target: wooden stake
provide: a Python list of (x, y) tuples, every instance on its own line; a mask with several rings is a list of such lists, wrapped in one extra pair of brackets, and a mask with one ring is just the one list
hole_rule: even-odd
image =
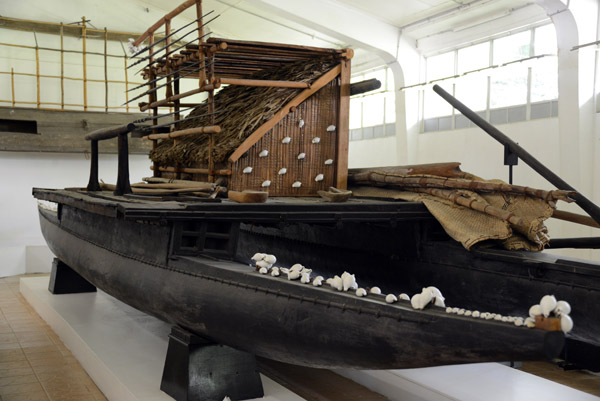
[(335, 187), (342, 189), (347, 189), (348, 167), (349, 131), (349, 115), (350, 87), (351, 59), (341, 59), (340, 86), (340, 100), (338, 112), (338, 117), (336, 133), (337, 150), (336, 155), (336, 170)]
[(88, 107), (87, 106), (87, 75), (86, 52), (86, 38), (87, 34), (86, 29), (86, 20), (84, 15), (82, 18), (82, 47), (83, 69), (83, 93), (84, 107), (84, 111), (87, 111)]

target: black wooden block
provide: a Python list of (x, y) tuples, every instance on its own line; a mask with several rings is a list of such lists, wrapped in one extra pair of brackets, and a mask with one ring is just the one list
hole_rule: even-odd
[(174, 326), (169, 337), (169, 343), (160, 389), (179, 401), (194, 401), (198, 400), (215, 401), (222, 401), (226, 395), (235, 400), (242, 400), (263, 397), (264, 393), (258, 369), (254, 355), (225, 346), (207, 341), (185, 330)]
[(66, 294), (75, 293), (96, 292), (96, 287), (91, 284), (70, 267), (55, 257), (52, 264), (52, 268), (49, 285), (49, 291), (54, 294)]

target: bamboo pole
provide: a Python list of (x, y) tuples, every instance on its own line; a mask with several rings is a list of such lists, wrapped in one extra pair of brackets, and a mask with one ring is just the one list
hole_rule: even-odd
[(60, 28), (60, 59), (61, 73), (60, 77), (61, 83), (60, 81), (61, 91), (61, 109), (64, 110), (64, 55), (64, 26), (62, 22), (61, 21)]
[(162, 100), (143, 105), (140, 108), (141, 111), (145, 111), (151, 108), (155, 108), (164, 106), (176, 100), (196, 94), (218, 88), (220, 87), (220, 82), (216, 82), (213, 84), (208, 84), (196, 89), (191, 90)]
[(39, 53), (39, 48), (37, 38), (35, 31), (33, 31), (34, 37), (36, 44), (35, 48), (36, 68), (36, 78), (37, 100), (37, 108), (39, 109), (41, 105), (40, 94), (40, 74)]
[[(157, 167), (158, 171), (175, 173), (179, 172), (191, 174), (208, 174), (208, 169), (196, 168), (178, 168), (166, 166)], [(217, 170), (213, 171), (213, 174), (216, 175), (228, 176), (232, 174), (230, 170), (225, 169), (221, 170)], [(151, 166), (151, 170), (155, 170), (155, 166)]]
[(149, 140), (168, 139), (197, 134), (204, 133), (215, 134), (213, 133), (218, 133), (222, 130), (219, 126), (207, 126), (203, 127), (199, 127), (177, 131), (161, 134), (152, 134), (142, 137), (142, 139)]
[[(35, 46), (22, 45), (18, 44), (12, 44), (8, 43), (0, 42), (0, 46), (14, 47), (18, 48), (31, 49), (35, 49)], [(40, 46), (39, 50), (59, 52), (62, 51), (59, 49)], [(64, 49), (63, 52), (66, 53), (81, 54), (84, 53), (80, 50), (74, 50)], [(86, 55), (94, 55), (103, 56), (103, 53), (97, 52), (86, 51)], [(122, 55), (111, 54), (107, 54), (108, 57), (122, 58)], [(0, 19), (1, 21), (1, 16)]]
[[(189, 188), (169, 189), (165, 189), (137, 188), (132, 186), (132, 193), (137, 194), (160, 195), (171, 195), (181, 193), (193, 193), (198, 195), (202, 194), (206, 197), (211, 195), (202, 187), (195, 188), (187, 187)], [(101, 181), (100, 186), (102, 190), (107, 190), (114, 191), (116, 187), (114, 184), (108, 184)]]
[(86, 51), (86, 22), (85, 15), (82, 19), (82, 41), (83, 75), (83, 91), (84, 111), (87, 111), (88, 107), (87, 106), (87, 74)]
[(486, 214), (507, 221), (527, 232), (528, 228), (524, 220), (510, 212), (491, 206), (486, 203), (460, 195), (454, 191), (431, 188), (410, 188), (409, 190), (414, 192), (425, 193), (451, 201), (457, 204)]
[(128, 78), (127, 59), (126, 55), (124, 56), (123, 57), (124, 63), (125, 83), (126, 92), (125, 90), (126, 103), (125, 105), (126, 107), (126, 111), (129, 112), (129, 94), (128, 89), (129, 85)]
[(104, 67), (105, 89), (105, 112), (108, 112), (108, 91), (109, 93), (108, 84), (108, 76), (107, 55), (107, 50), (108, 44), (107, 46), (108, 38), (107, 29), (105, 26), (104, 31)]
[[(193, 188), (196, 190), (214, 190), (215, 184), (213, 183), (204, 183), (192, 181), (189, 181), (189, 183), (168, 182), (164, 183), (139, 183), (131, 184), (132, 189), (133, 188), (162, 189), (182, 189)], [(182, 179), (178, 181), (183, 181)]]
[(220, 78), (221, 84), (236, 85), (246, 86), (261, 87), (274, 87), (287, 88), (302, 89), (306, 89), (311, 87), (310, 83), (287, 81), (261, 80), (249, 79), (226, 78)]
[(157, 177), (145, 177), (141, 180), (150, 183), (167, 183), (171, 184), (172, 183), (184, 184), (193, 185), (191, 184), (198, 185), (203, 184), (210, 185), (214, 187), (215, 184), (213, 183), (197, 181), (187, 180), (180, 180), (167, 178)]
[(11, 68), (11, 85), (12, 103), (12, 107), (15, 107), (15, 91), (14, 74), (14, 70), (15, 69)]
[(370, 171), (356, 174), (349, 177), (351, 182), (358, 183), (387, 184), (407, 189), (412, 188), (445, 188), (471, 190), (477, 192), (501, 192), (529, 196), (549, 201), (561, 200), (568, 203), (573, 202), (572, 196), (576, 193), (572, 191), (555, 190), (549, 191), (536, 189), (528, 187), (499, 183), (476, 181), (472, 180), (423, 176), (407, 176), (375, 171)]
[(600, 224), (593, 220), (591, 217), (570, 212), (558, 210), (554, 210), (551, 217), (562, 220), (579, 224), (584, 225), (595, 228), (600, 228)]

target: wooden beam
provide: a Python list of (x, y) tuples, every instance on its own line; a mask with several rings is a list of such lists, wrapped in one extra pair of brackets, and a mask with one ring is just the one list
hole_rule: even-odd
[(301, 82), (285, 81), (264, 80), (246, 79), (220, 78), (221, 84), (236, 85), (246, 86), (263, 87), (275, 87), (288, 88), (305, 89), (311, 87), (310, 83)]
[[(3, 29), (8, 29), (21, 31), (43, 33), (60, 35), (61, 27), (61, 23), (53, 23), (4, 17), (0, 17), (0, 27)], [(127, 42), (129, 38), (134, 38), (140, 36), (140, 33), (135, 33), (119, 31), (113, 31), (109, 30), (107, 36), (109, 40), (114, 41)], [(63, 35), (80, 38), (81, 36), (81, 27), (77, 25), (63, 25)], [(86, 37), (89, 39), (97, 39), (102, 40), (104, 37), (104, 30), (96, 29), (86, 29)], [(165, 35), (159, 35), (156, 39), (162, 39)]]
[[(196, 0), (187, 0), (172, 11), (161, 18), (146, 31), (137, 38), (133, 44), (134, 46), (138, 46), (168, 20), (172, 19), (188, 8), (192, 5), (196, 3)], [(157, 42), (158, 38), (155, 34), (155, 39)]]
[(289, 102), (268, 121), (263, 124), (248, 137), (232, 154), (229, 158), (229, 162), (235, 162), (255, 144), (271, 129), (285, 117), (289, 113), (291, 108), (299, 106), (304, 101), (330, 82), (339, 75), (342, 69), (341, 65), (338, 65), (324, 74), (311, 84), (311, 88), (303, 91)]
[(207, 126), (203, 127), (199, 127), (188, 129), (170, 132), (171, 133), (157, 134), (152, 134), (142, 137), (142, 139), (148, 140), (167, 139), (172, 138), (203, 133), (219, 133), (222, 129), (218, 126)]
[(351, 59), (345, 59), (341, 61), (340, 86), (340, 100), (338, 112), (338, 118), (336, 130), (337, 134), (336, 170), (335, 187), (339, 189), (347, 189), (348, 167), (349, 131), (349, 113), (350, 91), (350, 79)]

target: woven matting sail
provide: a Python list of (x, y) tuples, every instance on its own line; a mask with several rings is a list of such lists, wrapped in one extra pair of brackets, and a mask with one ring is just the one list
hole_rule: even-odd
[(486, 193), (480, 194), (466, 190), (458, 190), (452, 191), (468, 198), (478, 201), (514, 214), (524, 220), (524, 225), (520, 227), (512, 224), (505, 220), (457, 204), (451, 201), (430, 194), (410, 192), (396, 189), (368, 186), (358, 186), (352, 188), (353, 194), (359, 197), (372, 197), (396, 199), (408, 201), (422, 202), (443, 227), (450, 237), (458, 241), (467, 249), (487, 241), (493, 240), (501, 242), (505, 248), (513, 250), (521, 249), (535, 251), (540, 251), (548, 241), (547, 229), (543, 222), (552, 215), (555, 206), (553, 202), (521, 195), (517, 195), (502, 193)]

